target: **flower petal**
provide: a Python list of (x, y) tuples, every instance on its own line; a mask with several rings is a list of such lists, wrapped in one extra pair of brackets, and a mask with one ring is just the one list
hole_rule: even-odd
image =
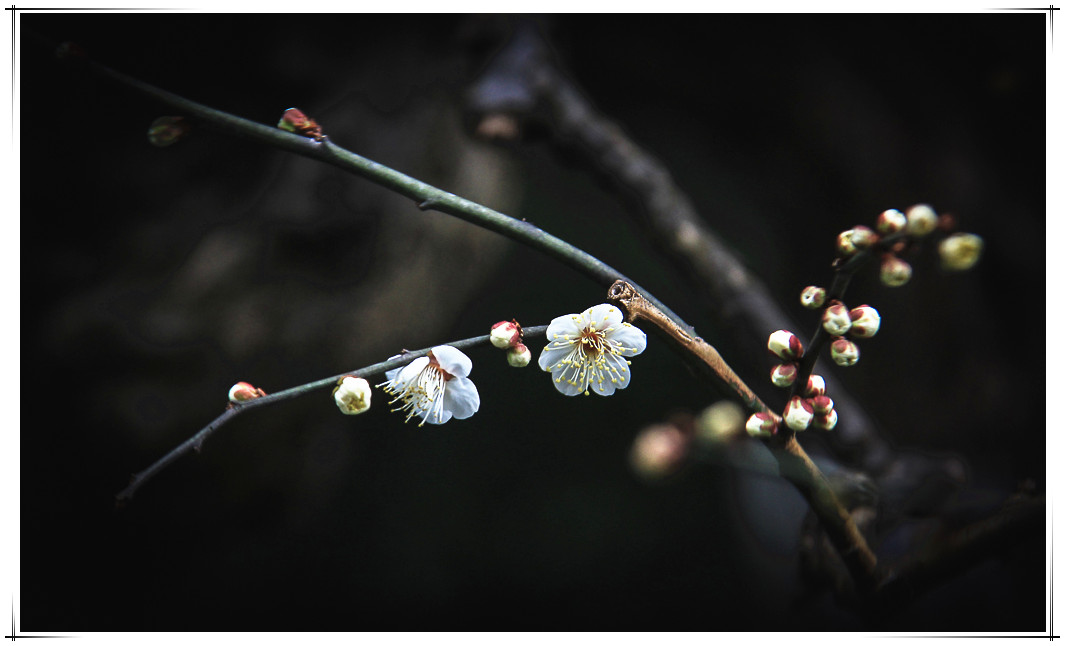
[(442, 369), (453, 377), (468, 377), (472, 369), (472, 362), (469, 357), (459, 350), (449, 345), (434, 346), (431, 351), (433, 355)]
[(439, 411), (439, 415), (429, 413), (427, 417), (424, 410), (418, 412), (417, 417), (424, 417), (423, 423), (438, 425), (443, 424), (450, 420), (452, 416), (452, 412), (444, 408)]
[(559, 370), (552, 373), (552, 381), (556, 389), (561, 393), (568, 396), (573, 396), (578, 395), (585, 391), (586, 385), (572, 376), (577, 373), (578, 366), (568, 365), (565, 370)]
[(579, 335), (585, 323), (579, 314), (570, 314), (554, 318), (548, 326), (546, 333), (546, 338), (550, 341), (556, 339), (574, 338)]
[(597, 330), (604, 330), (612, 326), (619, 326), (623, 320), (623, 314), (620, 309), (615, 306), (608, 304), (600, 304), (587, 309), (582, 315), (585, 320), (590, 324), (594, 325)]
[(558, 363), (568, 357), (575, 349), (575, 344), (570, 342), (560, 341), (548, 343), (542, 351), (538, 361), (540, 368), (545, 371), (551, 372)]
[[(421, 357), (416, 359), (406, 366), (400, 369), (398, 373), (392, 378), (393, 388), (402, 389), (410, 382), (418, 377), (419, 373), (430, 363), (428, 357)], [(393, 371), (389, 371), (386, 376), (391, 372)]]
[(606, 337), (610, 342), (617, 349), (614, 351), (623, 356), (634, 356), (641, 353), (646, 349), (647, 339), (646, 335), (643, 331), (628, 323), (623, 323), (619, 326), (616, 326), (612, 331), (607, 333)]
[(456, 419), (465, 419), (471, 416), (479, 410), (480, 402), (478, 390), (472, 381), (466, 378), (456, 378), (449, 381), (445, 387), (443, 407), (448, 418), (452, 413)]

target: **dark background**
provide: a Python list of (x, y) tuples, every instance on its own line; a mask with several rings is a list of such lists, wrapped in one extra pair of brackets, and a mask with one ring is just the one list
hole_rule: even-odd
[[(612, 397), (562, 398), (535, 365), (514, 371), (494, 348), (470, 350), (483, 407), (472, 419), (419, 429), (388, 413), (380, 392), (362, 417), (341, 416), (326, 391), (247, 413), (156, 477), (119, 513), (113, 499), (129, 478), (222, 412), (229, 385), (243, 379), (271, 392), (371, 364), (399, 351), (482, 334), (500, 318), (536, 325), (604, 301), (605, 289), (547, 258), (316, 162), (205, 130), (170, 148), (151, 147), (144, 135), (153, 118), (170, 112), (126, 89), (57, 63), (45, 42), (76, 41), (100, 62), (205, 104), (270, 125), (294, 104), (316, 118), (338, 144), (420, 179), (536, 224), (621, 269), (682, 315), (775, 406), (768, 357), (732, 350), (713, 308), (699, 304), (640, 228), (631, 203), (544, 138), (502, 148), (474, 139), (464, 125), (464, 94), (511, 32), (514, 16), (65, 15), (23, 13), (21, 19), (22, 254), (21, 617), (22, 631), (514, 629), (859, 630), (871, 627), (797, 574), (797, 534), (806, 506), (787, 483), (716, 463), (696, 464), (664, 482), (644, 483), (629, 468), (628, 451), (638, 430), (677, 411), (699, 411), (716, 398), (655, 335), (633, 364), (634, 385)], [(986, 515), (1026, 479), (1039, 492), (1045, 487), (1044, 354), (1040, 351), (1045, 199), (1044, 14), (973, 15), (539, 16), (536, 20), (564, 68), (594, 104), (665, 164), (702, 214), (811, 334), (815, 322), (797, 306), (801, 287), (829, 282), (834, 235), (885, 210), (927, 201), (986, 239), (985, 258), (970, 274), (945, 274), (926, 247), (907, 287), (884, 289), (868, 271), (851, 286), (854, 301), (876, 305), (885, 320), (845, 382), (894, 447), (960, 459), (966, 481), (945, 503), (957, 520)], [(875, 625), (882, 630), (1044, 631), (1044, 533), (1010, 545)]]

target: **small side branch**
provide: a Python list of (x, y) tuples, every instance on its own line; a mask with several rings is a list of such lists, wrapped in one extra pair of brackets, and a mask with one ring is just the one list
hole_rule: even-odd
[[(146, 469), (134, 475), (129, 485), (116, 495), (116, 503), (120, 506), (129, 501), (140, 487), (171, 463), (191, 451), (199, 451), (204, 441), (222, 426), (241, 413), (254, 408), (290, 399), (315, 391), (336, 386), (341, 379), (348, 376), (367, 378), (383, 374), (390, 370), (401, 367), (420, 357), (428, 355), (430, 347), (415, 351), (406, 351), (400, 355), (364, 368), (297, 386), (243, 402), (234, 404), (193, 436), (173, 449)], [(486, 345), (490, 342), (490, 336), (486, 335), (446, 343), (460, 349)], [(523, 334), (526, 338), (544, 335), (548, 326), (523, 327)]]

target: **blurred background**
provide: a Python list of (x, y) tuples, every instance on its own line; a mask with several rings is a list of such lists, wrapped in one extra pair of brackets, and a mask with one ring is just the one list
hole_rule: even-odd
[[(871, 303), (885, 319), (855, 368), (835, 371), (890, 448), (946, 463), (945, 483), (880, 513), (908, 522), (905, 533), (875, 544), (889, 560), (937, 528), (923, 509), (955, 526), (990, 515), (1017, 487), (1045, 491), (1045, 359), (1038, 345), (1045, 266), (1045, 14), (620, 16), (21, 14), (22, 356), (20, 630), (32, 632), (258, 630), (829, 630), (1044, 631), (1044, 528), (1008, 543), (902, 608), (864, 621), (801, 571), (799, 548), (806, 505), (790, 485), (770, 474), (709, 458), (653, 483), (632, 472), (628, 453), (639, 431), (678, 412), (696, 412), (718, 399), (650, 329), (648, 351), (633, 360), (633, 386), (611, 397), (563, 398), (535, 364), (516, 371), (494, 347), (470, 350), (482, 409), (471, 419), (421, 429), (389, 413), (381, 392), (364, 416), (341, 416), (327, 391), (245, 413), (143, 487), (128, 507), (116, 512), (113, 496), (138, 472), (222, 413), (230, 385), (243, 379), (271, 392), (372, 364), (396, 353), (483, 334), (501, 318), (537, 326), (604, 301), (607, 289), (537, 252), (411, 202), (334, 168), (203, 128), (168, 149), (148, 145), (147, 126), (170, 111), (127, 89), (58, 63), (49, 44), (72, 40), (105, 64), (199, 102), (269, 125), (294, 105), (316, 119), (336, 143), (421, 180), (538, 225), (626, 273), (684, 317), (778, 411), (783, 398), (768, 382), (770, 356), (741, 337), (765, 338), (769, 329), (737, 331), (720, 317), (730, 304), (705, 302), (643, 227), (639, 206), (549, 130), (532, 123), (502, 145), (479, 136), (469, 94), (518, 29), (533, 30), (583, 97), (668, 168), (695, 208), (810, 337), (817, 323), (797, 302), (804, 285), (829, 283), (835, 234), (889, 209), (926, 201), (986, 240), (985, 257), (972, 273), (945, 274), (930, 246), (914, 259), (914, 278), (904, 288), (885, 289), (868, 270), (853, 282), (847, 304)], [(826, 466), (847, 459), (811, 432), (802, 439)], [(761, 447), (746, 442), (737, 449), (759, 464)]]

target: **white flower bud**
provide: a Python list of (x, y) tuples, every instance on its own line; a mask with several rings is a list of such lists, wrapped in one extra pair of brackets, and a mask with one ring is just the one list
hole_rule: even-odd
[(833, 411), (834, 403), (832, 399), (825, 395), (819, 395), (809, 400), (815, 414), (820, 415), (826, 415)]
[(859, 351), (857, 345), (848, 339), (842, 338), (837, 338), (831, 345), (830, 352), (832, 359), (837, 365), (844, 366), (851, 366), (858, 362), (859, 356)]
[(806, 400), (800, 397), (796, 396), (790, 399), (784, 410), (784, 420), (788, 427), (795, 431), (802, 431), (807, 429), (811, 424), (814, 414), (811, 404)]
[(851, 229), (841, 232), (837, 239), (837, 250), (840, 255), (845, 257), (853, 254), (874, 244), (878, 239), (877, 234), (871, 229), (867, 227), (859, 225)]
[(884, 258), (881, 264), (880, 275), (881, 282), (885, 285), (891, 287), (897, 287), (906, 284), (910, 279), (912, 275), (912, 268), (907, 262), (896, 257), (889, 255)]
[(817, 375), (811, 375), (808, 379), (806, 387), (803, 392), (804, 396), (809, 397), (814, 397), (825, 394), (826, 386), (823, 376)]
[(770, 378), (773, 385), (783, 388), (789, 387), (795, 382), (798, 372), (797, 364), (793, 363), (785, 363), (774, 366), (771, 372)]
[(521, 340), (521, 328), (516, 321), (500, 321), (492, 326), (490, 334), (490, 341), (492, 345), (498, 348), (503, 349), (509, 348)]
[(933, 209), (928, 204), (917, 204), (909, 208), (906, 213), (907, 219), (907, 233), (916, 236), (924, 236), (935, 230), (938, 222), (938, 217)]
[(783, 330), (777, 330), (770, 335), (768, 342), (768, 349), (778, 357), (787, 361), (792, 361), (801, 358), (804, 350), (801, 342), (798, 337), (789, 331)]
[(756, 438), (767, 438), (777, 434), (777, 421), (772, 413), (755, 413), (748, 418), (745, 428), (749, 435)]
[(906, 228), (907, 222), (906, 216), (901, 212), (895, 209), (889, 209), (882, 212), (877, 218), (876, 227), (877, 231), (885, 235), (897, 233)]
[(878, 332), (881, 320), (878, 311), (874, 308), (868, 305), (863, 304), (849, 311), (849, 315), (852, 321), (850, 332), (851, 336), (859, 338), (868, 338), (873, 336)]
[(974, 266), (979, 259), (983, 248), (983, 240), (978, 235), (966, 233), (956, 233), (941, 241), (938, 248), (943, 269), (950, 271), (965, 271)]
[(239, 403), (260, 397), (266, 394), (263, 391), (246, 382), (238, 382), (231, 387), (228, 394), (229, 400), (234, 403)]
[(507, 353), (507, 360), (509, 365), (513, 367), (525, 367), (531, 362), (531, 351), (523, 344), (519, 342), (509, 349)]
[(740, 434), (745, 425), (744, 412), (740, 405), (732, 401), (723, 400), (715, 403), (705, 409), (696, 420), (696, 437), (700, 440), (709, 444), (717, 444), (730, 441)]
[(800, 302), (803, 307), (810, 309), (816, 309), (820, 307), (824, 304), (826, 297), (826, 289), (815, 286), (808, 286), (802, 290), (800, 297)]
[(836, 410), (832, 410), (828, 413), (823, 415), (815, 415), (813, 421), (813, 425), (824, 430), (831, 430), (837, 425), (838, 417)]
[(846, 306), (838, 301), (833, 301), (831, 305), (824, 310), (822, 317), (822, 326), (831, 336), (843, 336), (851, 327), (851, 320)]
[(361, 378), (348, 376), (343, 378), (337, 388), (333, 391), (335, 402), (342, 413), (349, 415), (359, 414), (369, 409), (372, 391), (367, 381)]

